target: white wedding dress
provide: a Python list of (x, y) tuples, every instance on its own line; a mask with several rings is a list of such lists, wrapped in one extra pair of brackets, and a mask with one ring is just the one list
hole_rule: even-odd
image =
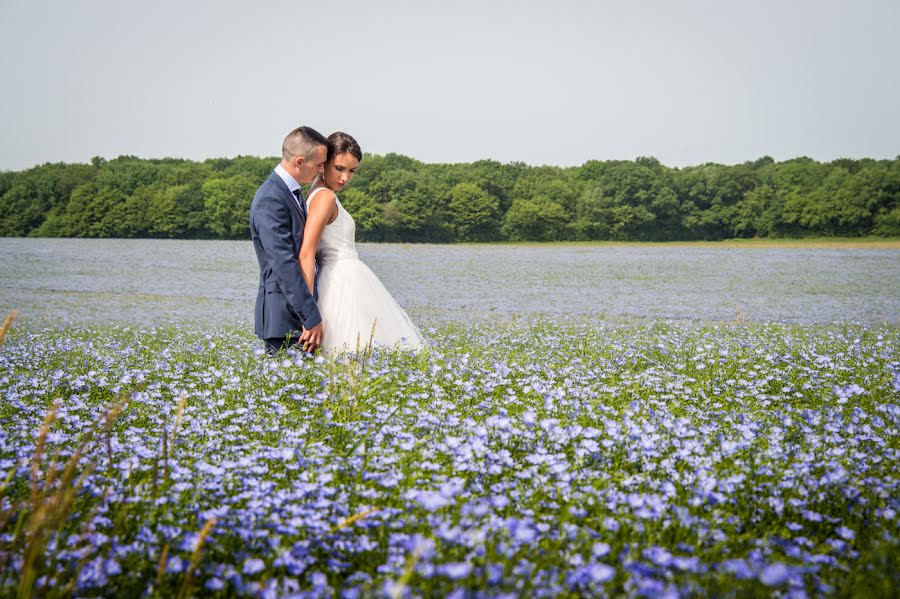
[[(335, 195), (338, 214), (333, 222), (325, 226), (317, 253), (318, 272), (317, 276), (318, 306), (324, 323), (324, 338), (322, 346), (326, 351), (354, 351), (364, 348), (371, 339), (373, 346), (382, 346), (420, 349), (423, 344), (422, 335), (407, 314), (373, 272), (359, 259), (355, 244), (355, 222)], [(324, 187), (319, 187), (311, 191), (306, 201), (307, 209), (316, 193)]]

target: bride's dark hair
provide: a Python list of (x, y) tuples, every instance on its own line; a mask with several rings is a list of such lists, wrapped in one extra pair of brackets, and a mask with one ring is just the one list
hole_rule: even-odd
[(331, 160), (334, 156), (344, 153), (349, 153), (354, 156), (360, 163), (364, 157), (359, 145), (353, 137), (346, 133), (338, 131), (328, 136), (327, 141), (327, 160)]

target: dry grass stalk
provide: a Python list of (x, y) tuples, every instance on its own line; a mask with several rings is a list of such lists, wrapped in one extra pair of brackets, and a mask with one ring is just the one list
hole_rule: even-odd
[(167, 560), (169, 551), (169, 545), (170, 544), (166, 543), (163, 548), (161, 552), (157, 567), (157, 572), (156, 585), (157, 591), (160, 587), (166, 571)]
[(328, 363), (329, 371), (328, 397), (329, 401), (334, 395), (335, 387), (335, 361), (334, 356), (331, 356)]
[(377, 318), (373, 320), (368, 341), (364, 350), (364, 356), (361, 358), (365, 358), (360, 361), (361, 365), (365, 363), (372, 352), (374, 343), (374, 338), (377, 322)]
[(371, 509), (363, 511), (348, 517), (340, 521), (331, 531), (334, 532), (349, 527), (359, 520), (379, 511), (379, 508), (371, 508)]
[(113, 454), (111, 444), (111, 429), (114, 423), (121, 414), (128, 402), (128, 399), (122, 399), (105, 415), (102, 431), (105, 437), (108, 461), (108, 475), (111, 479), (115, 476)]
[(14, 321), (18, 316), (18, 310), (13, 309), (7, 316), (3, 323), (0, 327), (0, 345), (2, 345), (4, 341), (7, 332), (10, 328)]
[(183, 391), (180, 395), (176, 413), (176, 416), (174, 425), (172, 435), (173, 442), (179, 431), (183, 419), (185, 407), (187, 399), (187, 392)]
[[(16, 505), (13, 504), (0, 512), (0, 531), (6, 530), (6, 528), (12, 518), (17, 515)], [(22, 462), (22, 460), (13, 466), (0, 488), (0, 496), (4, 495), (7, 488), (17, 472)], [(6, 567), (11, 555), (11, 551), (7, 551), (2, 542), (0, 542), (0, 547), (4, 547), (4, 551), (0, 553), (0, 572), (6, 572)], [(18, 533), (18, 529), (14, 535)]]
[[(71, 579), (66, 585), (60, 588), (56, 586), (56, 581), (49, 576), (42, 586), (36, 587), (35, 596), (52, 596), (65, 597), (74, 595), (74, 589), (80, 574), (89, 561), (93, 556), (91, 552), (86, 552), (77, 562), (75, 570)], [(97, 516), (100, 505), (96, 504), (82, 521), (89, 524)], [(84, 543), (90, 535), (90, 530), (86, 524), (78, 536), (78, 544)], [(49, 566), (45, 571), (52, 572), (56, 572), (58, 561), (57, 556), (53, 554), (48, 562)], [(104, 495), (104, 500), (108, 497), (108, 493)], [(50, 592), (45, 592), (49, 586)]]
[(419, 544), (409, 555), (403, 572), (398, 580), (393, 586), (390, 593), (392, 599), (401, 599), (408, 584), (413, 574), (415, 567), (423, 554), (425, 548), (424, 544)]
[(68, 518), (78, 493), (84, 482), (94, 471), (95, 465), (91, 464), (76, 478), (77, 467), (89, 442), (86, 439), (69, 460), (58, 485), (48, 484), (43, 485), (38, 496), (36, 509), (23, 517), (25, 534), (22, 540), (25, 544), (18, 595), (22, 597), (31, 596), (34, 590), (34, 585), (38, 575), (38, 562), (47, 561), (46, 548), (51, 538), (61, 530)]
[(198, 538), (196, 546), (191, 556), (190, 562), (179, 592), (178, 597), (183, 598), (190, 596), (190, 591), (192, 584), (193, 573), (199, 565), (202, 555), (202, 550), (206, 540), (217, 520), (216, 518), (212, 518), (205, 523), (201, 530)]
[(19, 460), (10, 471), (0, 487), (0, 495), (4, 495), (3, 494), (16, 473), (19, 466), (22, 462), (22, 460)]
[(170, 474), (169, 470), (168, 461), (168, 433), (164, 424), (163, 429), (162, 443), (163, 463), (163, 473), (164, 479), (168, 480)]
[(158, 485), (159, 463), (159, 458), (157, 455), (153, 460), (151, 481), (152, 487), (152, 497), (154, 501), (158, 498)]
[(122, 401), (103, 416), (83, 439), (60, 471), (55, 459), (51, 461), (43, 480), (41, 480), (41, 467), (46, 451), (46, 441), (51, 427), (57, 418), (58, 404), (54, 403), (46, 417), (36, 440), (30, 468), (30, 503), (14, 502), (10, 509), (12, 513), (8, 518), (5, 513), (1, 521), (5, 524), (12, 516), (16, 518), (15, 530), (7, 548), (6, 557), (13, 554), (20, 547), (22, 551), (22, 564), (17, 593), (21, 597), (31, 597), (39, 590), (34, 587), (40, 573), (55, 564), (55, 556), (46, 554), (48, 544), (62, 529), (68, 520), (80, 490), (88, 478), (93, 474), (96, 464), (92, 462), (82, 468), (81, 462), (97, 432), (103, 430), (108, 432), (128, 401)]
[(54, 402), (51, 409), (46, 415), (35, 444), (35, 448), (30, 471), (32, 509), (37, 509), (40, 496), (40, 492), (38, 486), (41, 462), (43, 457), (47, 435), (58, 413), (58, 403)]

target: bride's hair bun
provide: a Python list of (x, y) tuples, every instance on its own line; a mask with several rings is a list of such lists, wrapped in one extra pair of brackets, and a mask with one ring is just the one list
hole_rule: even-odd
[(344, 153), (351, 153), (358, 161), (362, 161), (363, 157), (362, 151), (358, 143), (353, 137), (346, 133), (338, 131), (328, 136), (327, 141), (327, 160), (331, 160), (335, 156)]

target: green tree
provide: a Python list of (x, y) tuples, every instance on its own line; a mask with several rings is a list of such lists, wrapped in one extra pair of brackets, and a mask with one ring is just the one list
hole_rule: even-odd
[[(342, 193), (342, 200), (357, 220), (360, 240), (397, 241), (490, 240), (506, 236), (519, 239), (586, 239), (657, 240), (771, 236), (896, 234), (900, 196), (900, 160), (840, 159), (825, 164), (803, 157), (778, 163), (768, 156), (733, 166), (711, 164), (670, 170), (650, 156), (630, 161), (589, 161), (574, 169), (483, 160), (468, 164), (425, 164), (401, 154), (367, 155), (356, 177)], [(46, 164), (19, 172), (0, 172), (0, 235), (70, 236), (243, 237), (248, 203), (257, 186), (270, 175), (277, 158), (243, 156), (194, 162), (180, 159), (142, 160), (129, 155), (110, 160), (96, 157), (88, 164)]]
[(546, 166), (532, 169), (518, 179), (513, 188), (512, 194), (513, 200), (531, 200), (539, 198), (546, 198), (565, 208), (570, 218), (574, 216), (579, 190), (577, 185), (564, 170), (555, 167)]
[(493, 160), (481, 160), (463, 166), (463, 176), (459, 182), (466, 182), (474, 184), (492, 196), (497, 198), (500, 212), (505, 213), (509, 208), (513, 200), (513, 191), (517, 182), (531, 171), (530, 167), (521, 162), (515, 162), (503, 164)]
[(143, 238), (156, 236), (151, 231), (151, 223), (149, 217), (149, 210), (156, 198), (163, 188), (160, 184), (138, 187), (131, 196), (127, 198), (122, 208), (121, 219), (121, 226), (126, 237), (138, 237)]
[(744, 238), (755, 237), (768, 237), (775, 236), (781, 219), (779, 199), (773, 187), (769, 185), (761, 185), (747, 193), (741, 202), (736, 205), (732, 218), (732, 225), (735, 236)]
[(472, 183), (459, 183), (450, 191), (450, 216), (456, 235), (456, 240), (467, 241), (489, 241), (497, 238), (499, 234), (499, 200)]
[(392, 177), (392, 172), (405, 171), (414, 176), (423, 168), (422, 163), (413, 159), (399, 154), (390, 153), (385, 155), (365, 155), (355, 176), (348, 187), (360, 190), (379, 199), (383, 203), (389, 202), (391, 198), (380, 198), (377, 191), (369, 188), (373, 183), (379, 180), (383, 181)]
[(9, 171), (0, 171), (0, 199), (11, 188), (14, 182), (18, 175), (17, 173)]
[(868, 176), (878, 180), (878, 193), (872, 198), (873, 224), (872, 233), (877, 235), (892, 236), (900, 236), (900, 157), (892, 161), (883, 161), (878, 164), (878, 174), (874, 169), (874, 165), (868, 169)]
[(143, 160), (133, 156), (120, 156), (101, 165), (94, 180), (98, 189), (116, 189), (128, 197), (139, 187), (159, 183), (162, 179), (165, 166), (154, 160)]
[(368, 193), (382, 204), (381, 216), (382, 229), (385, 240), (392, 241), (413, 241), (430, 242), (447, 241), (451, 239), (452, 232), (450, 227), (444, 195), (436, 182), (425, 174), (403, 169), (392, 169), (385, 172), (368, 186)]
[(356, 225), (356, 236), (358, 241), (382, 241), (384, 236), (384, 224), (381, 217), (382, 211), (381, 206), (375, 198), (357, 189), (346, 188), (341, 191), (340, 201), (347, 211), (352, 215)]
[(816, 199), (813, 194), (826, 175), (823, 165), (809, 158), (802, 157), (776, 164), (773, 170), (773, 184), (782, 205), (781, 213), (782, 221), (779, 225), (779, 236), (800, 237), (812, 234), (808, 226), (816, 221), (814, 216)]
[(192, 184), (175, 185), (168, 187), (156, 187), (147, 207), (148, 232), (152, 237), (175, 238), (183, 238), (202, 237), (207, 230), (203, 218), (203, 197), (199, 182)]
[(90, 182), (82, 185), (75, 189), (67, 205), (65, 213), (52, 221), (59, 235), (67, 237), (123, 237), (119, 218), (120, 208), (126, 200), (126, 196), (120, 190), (112, 188), (102, 188), (95, 182)]
[(712, 163), (683, 170), (673, 178), (680, 204), (681, 224), (687, 238), (713, 240), (730, 238), (736, 235), (735, 224), (739, 211), (737, 206), (758, 184), (759, 170), (754, 170), (753, 164), (757, 164), (759, 169), (765, 168), (766, 159), (759, 159), (756, 163), (739, 165), (731, 167)]
[(206, 225), (213, 234), (220, 238), (231, 239), (246, 239), (249, 235), (249, 212), (253, 197), (258, 187), (257, 183), (246, 175), (239, 174), (223, 179), (209, 179), (203, 182), (201, 189), (203, 197)]
[(900, 236), (900, 205), (889, 211), (881, 212), (875, 216), (874, 220), (872, 234), (882, 236)]
[[(652, 210), (654, 202), (658, 202), (657, 207), (667, 218), (671, 210), (675, 212), (677, 221), (678, 208), (674, 193), (669, 187), (668, 175), (663, 167), (653, 158), (640, 158), (634, 162), (618, 161), (606, 165), (599, 179), (599, 184), (602, 194), (600, 201), (605, 228), (612, 239), (621, 240), (644, 240), (661, 238), (657, 217)], [(591, 169), (596, 172), (600, 170), (593, 164)]]
[(242, 175), (255, 182), (259, 185), (269, 177), (281, 158), (270, 157), (238, 156), (234, 158), (219, 158), (209, 159), (204, 162), (205, 167), (209, 169), (209, 177), (226, 179), (233, 176)]
[(585, 188), (577, 201), (575, 217), (568, 225), (571, 238), (579, 241), (611, 239), (610, 220), (607, 208), (609, 204), (605, 201), (602, 187), (596, 183)]
[(547, 198), (537, 197), (530, 199), (515, 199), (506, 214), (502, 227), (503, 234), (511, 241), (553, 241), (563, 239), (565, 235), (568, 215), (565, 209), (559, 204)]
[(15, 177), (6, 180), (7, 189), (0, 198), (0, 236), (18, 236), (27, 235), (39, 227), (53, 211), (61, 211), (76, 188), (92, 179), (95, 173), (94, 167), (87, 165), (69, 165), (61, 164), (46, 164), (17, 173)]

